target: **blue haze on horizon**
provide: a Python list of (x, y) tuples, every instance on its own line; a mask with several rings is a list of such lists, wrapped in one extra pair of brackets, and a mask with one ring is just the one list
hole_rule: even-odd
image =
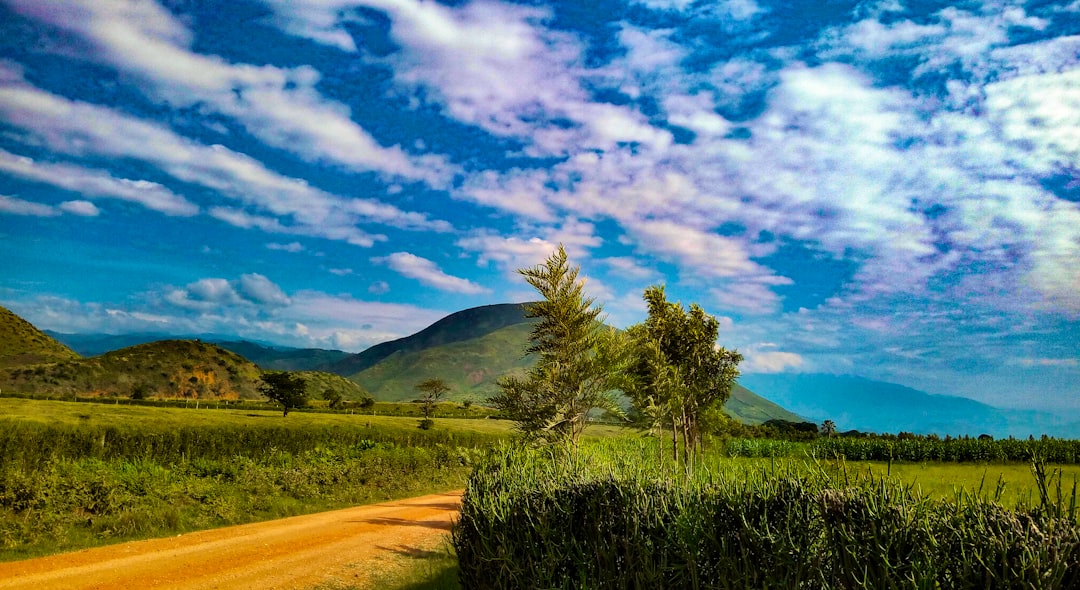
[(540, 262), (563, 243), (613, 325), (626, 326), (644, 319), (643, 288), (662, 282), (673, 300), (698, 303), (721, 320), (720, 344), (743, 352), (745, 373), (814, 372), (857, 375), (1004, 407), (1080, 411), (1080, 0), (1016, 2), (599, 0), (594, 2), (377, 0), (0, 0), (0, 302), (39, 327), (67, 333), (216, 333), (286, 345), (355, 350), (415, 332), (453, 311), (485, 304), (530, 300), (535, 296), (514, 270)]

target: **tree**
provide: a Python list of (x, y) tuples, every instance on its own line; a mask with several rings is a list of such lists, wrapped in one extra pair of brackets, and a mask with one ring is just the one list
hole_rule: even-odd
[(306, 407), (307, 403), (306, 383), (303, 378), (297, 376), (293, 373), (286, 371), (263, 373), (259, 391), (265, 396), (283, 406), (283, 416), (287, 416), (290, 409)]
[(829, 437), (833, 437), (836, 433), (836, 427), (835, 423), (831, 420), (825, 420), (822, 425), (821, 431), (825, 436)]
[(328, 402), (328, 407), (331, 409), (342, 409), (344, 406), (344, 400), (342, 394), (334, 388), (325, 388), (322, 393), (322, 398)]
[(601, 308), (584, 294), (584, 280), (578, 280), (580, 267), (570, 267), (565, 249), (561, 246), (542, 264), (517, 271), (542, 295), (542, 300), (525, 306), (525, 317), (535, 318), (526, 354), (537, 354), (537, 362), (524, 377), (510, 376), (499, 380), (501, 392), (489, 400), (493, 405), (517, 423), (517, 428), (530, 440), (576, 444), (587, 423), (588, 414), (595, 409), (619, 412), (614, 396), (623, 350), (618, 333), (602, 325), (600, 320)]
[(451, 389), (442, 379), (432, 378), (415, 385), (423, 394), (420, 401), (424, 419), (422, 423), (429, 423), (433, 415), (439, 399)]
[(680, 436), (684, 460), (688, 460), (696, 448), (701, 446), (701, 422), (706, 415), (720, 409), (729, 396), (731, 388), (739, 374), (737, 366), (743, 357), (736, 351), (729, 351), (717, 345), (719, 322), (694, 303), (687, 312), (680, 304), (667, 301), (663, 285), (646, 288), (643, 296), (648, 305), (648, 317), (645, 322), (631, 327), (628, 332), (632, 352), (624, 388), (639, 412), (650, 418), (653, 427), (661, 431), (666, 423), (672, 425), (673, 453), (677, 459)]

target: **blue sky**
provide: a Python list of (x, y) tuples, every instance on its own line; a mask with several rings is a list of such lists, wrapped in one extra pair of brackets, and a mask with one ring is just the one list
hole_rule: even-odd
[(281, 344), (354, 350), (411, 333), (463, 307), (533, 298), (514, 269), (538, 263), (562, 243), (588, 278), (588, 289), (619, 327), (643, 320), (642, 288), (663, 282), (673, 299), (698, 303), (722, 320), (721, 344), (745, 353), (744, 372), (822, 372), (859, 375), (1009, 407), (1080, 410), (1080, 2), (807, 2), (651, 0), (546, 3), (320, 0), (185, 1), (1, 0), (0, 25), (0, 303), (41, 327), (64, 332), (219, 333)]

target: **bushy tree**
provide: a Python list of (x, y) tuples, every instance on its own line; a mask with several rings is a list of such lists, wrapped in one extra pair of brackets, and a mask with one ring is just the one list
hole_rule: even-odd
[(624, 388), (640, 414), (648, 417), (653, 427), (662, 432), (666, 424), (671, 426), (676, 458), (680, 439), (684, 458), (688, 458), (701, 443), (701, 421), (708, 413), (718, 411), (730, 395), (731, 388), (739, 374), (737, 366), (743, 357), (737, 352), (727, 350), (717, 345), (719, 322), (695, 303), (686, 311), (680, 304), (667, 301), (663, 285), (645, 289), (644, 298), (648, 305), (648, 319), (628, 329), (631, 352)]
[(517, 271), (541, 294), (542, 300), (525, 306), (525, 317), (535, 318), (526, 354), (537, 354), (537, 362), (524, 378), (511, 376), (499, 380), (501, 392), (489, 400), (493, 405), (517, 423), (517, 427), (528, 439), (575, 444), (586, 426), (589, 413), (596, 409), (619, 412), (614, 396), (623, 350), (618, 333), (600, 323), (601, 307), (584, 294), (584, 280), (578, 280), (580, 267), (570, 267), (564, 247), (560, 246), (543, 264)]
[(307, 403), (306, 383), (304, 379), (288, 371), (275, 371), (263, 373), (259, 391), (268, 398), (283, 405), (283, 416), (287, 416), (291, 409), (306, 407)]

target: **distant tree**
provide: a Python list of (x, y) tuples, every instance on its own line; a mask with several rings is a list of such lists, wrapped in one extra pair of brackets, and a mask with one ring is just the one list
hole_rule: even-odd
[(623, 350), (617, 333), (600, 322), (601, 308), (584, 294), (584, 280), (577, 280), (581, 267), (570, 267), (564, 247), (560, 246), (542, 265), (517, 270), (540, 294), (543, 300), (525, 306), (525, 317), (537, 319), (532, 328), (526, 354), (537, 354), (537, 361), (524, 377), (510, 376), (499, 380), (500, 392), (489, 400), (494, 406), (516, 423), (516, 427), (530, 440), (576, 444), (587, 423), (590, 412), (596, 409), (620, 412), (614, 397)]
[(628, 329), (631, 353), (624, 389), (637, 409), (653, 421), (653, 427), (662, 431), (665, 422), (671, 425), (676, 459), (680, 437), (684, 461), (688, 460), (696, 448), (701, 446), (702, 422), (706, 416), (714, 416), (730, 395), (731, 388), (739, 374), (737, 366), (743, 357), (737, 352), (727, 350), (717, 345), (719, 322), (695, 303), (686, 311), (680, 304), (667, 301), (663, 285), (646, 288), (643, 296), (648, 306), (648, 319)]
[(259, 391), (265, 396), (283, 406), (283, 416), (287, 416), (291, 409), (306, 407), (307, 403), (306, 385), (304, 379), (291, 372), (285, 371), (278, 371), (263, 373)]
[(433, 378), (424, 381), (416, 385), (416, 389), (422, 392), (422, 396), (420, 400), (422, 412), (425, 420), (429, 420), (434, 414), (439, 399), (451, 389), (443, 379)]
[(821, 433), (828, 437), (832, 437), (836, 434), (837, 430), (835, 423), (831, 420), (825, 420), (822, 424)]
[(332, 388), (325, 388), (322, 393), (322, 398), (328, 402), (328, 407), (331, 409), (340, 409), (344, 407), (344, 400), (342, 394), (338, 391)]

